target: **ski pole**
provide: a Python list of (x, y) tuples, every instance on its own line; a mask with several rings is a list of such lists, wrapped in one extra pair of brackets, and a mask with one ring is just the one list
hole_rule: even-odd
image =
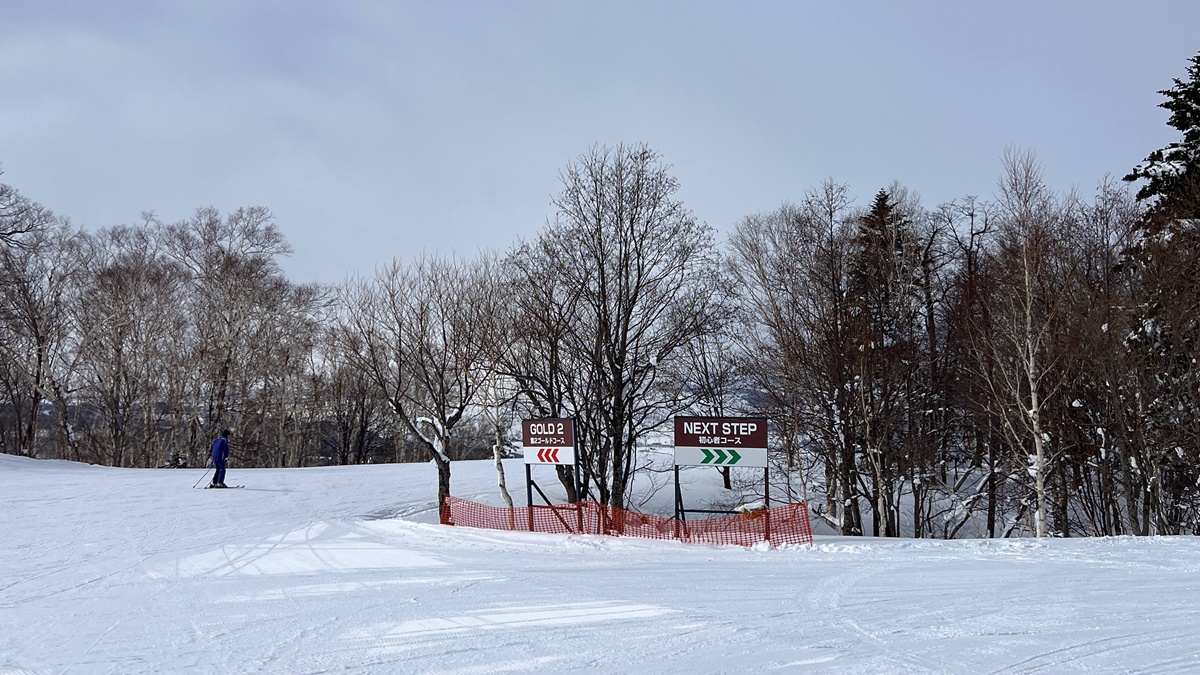
[(205, 474), (202, 475), (201, 479), (194, 484), (193, 489), (196, 489), (208, 474), (208, 471), (206, 470)]

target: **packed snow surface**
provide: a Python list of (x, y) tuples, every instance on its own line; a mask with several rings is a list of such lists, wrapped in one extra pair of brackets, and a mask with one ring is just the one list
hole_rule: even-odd
[[(433, 508), (436, 474), (429, 464), (271, 470), (230, 470), (228, 482), (247, 486), (236, 490), (193, 490), (201, 470), (127, 470), (0, 456), (0, 673), (347, 672), (410, 673), (684, 673), (817, 672), (857, 673), (1194, 672), (1200, 669), (1200, 541), (1192, 537), (973, 541), (883, 540), (818, 536), (816, 546), (782, 549), (699, 546), (631, 539), (513, 533), (438, 526)], [(498, 503), (489, 461), (454, 463), (453, 491), (464, 498)], [(508, 484), (524, 487), (520, 464), (511, 463)]]

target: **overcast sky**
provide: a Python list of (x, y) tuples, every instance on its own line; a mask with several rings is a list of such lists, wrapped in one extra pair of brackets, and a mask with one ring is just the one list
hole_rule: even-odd
[(145, 209), (170, 222), (189, 217), (198, 206), (267, 205), (296, 251), (284, 267), (294, 280), (336, 282), (390, 260), (432, 252), (472, 255), (481, 248), (503, 249), (538, 232), (551, 216), (561, 168), (595, 144), (645, 143), (660, 152), (682, 184), (679, 196), (699, 219), (726, 233), (747, 214), (771, 210), (829, 177), (849, 184), (859, 204), (896, 179), (933, 205), (965, 194), (993, 197), (1005, 147), (1030, 148), (1040, 156), (1052, 187), (1090, 192), (1105, 174), (1120, 176), (1152, 150), (1174, 139), (1156, 91), (1168, 87), (1200, 48), (1200, 1), (938, 2), (218, 2), (5, 0), (0, 19), (0, 180), (89, 229), (137, 221)]

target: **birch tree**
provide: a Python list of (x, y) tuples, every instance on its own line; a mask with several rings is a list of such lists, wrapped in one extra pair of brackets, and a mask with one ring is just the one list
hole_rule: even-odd
[(80, 460), (68, 410), (73, 378), (76, 372), (79, 334), (70, 309), (78, 289), (77, 277), (78, 233), (66, 222), (53, 217), (48, 211), (39, 210), (41, 222), (24, 236), (19, 246), (1, 246), (0, 252), (0, 324), (4, 332), (0, 345), (0, 357), (4, 361), (2, 372), (6, 393), (14, 413), (14, 444), (17, 453), (32, 457), (38, 454), (37, 440), (42, 423), (42, 402), (53, 404), (70, 459)]
[(1044, 418), (1048, 399), (1056, 395), (1062, 384), (1057, 367), (1060, 356), (1053, 348), (1055, 324), (1061, 319), (1064, 295), (1062, 286), (1064, 212), (1043, 180), (1040, 165), (1032, 153), (1009, 150), (1004, 157), (1005, 176), (1001, 179), (997, 241), (990, 261), (994, 292), (991, 298), (993, 325), (978, 353), (991, 360), (978, 373), (986, 378), (994, 413), (999, 418), (1010, 445), (1021, 460), (1033, 485), (1033, 529), (1037, 537), (1047, 536), (1047, 477), (1053, 457), (1049, 445), (1053, 441)]
[(186, 373), (191, 374), (186, 402), (182, 404), (189, 418), (187, 443), (195, 457), (202, 460), (209, 441), (219, 428), (235, 426), (237, 408), (252, 389), (248, 379), (254, 360), (271, 345), (253, 340), (253, 335), (268, 313), (263, 305), (290, 293), (290, 285), (280, 270), (279, 259), (292, 251), (269, 211), (263, 207), (245, 207), (223, 216), (215, 207), (198, 209), (191, 219), (166, 227), (167, 248), (170, 256), (189, 272), (189, 329)]
[(76, 310), (79, 323), (90, 327), (91, 337), (83, 346), (82, 395), (96, 407), (98, 424), (87, 424), (97, 460), (115, 466), (155, 466), (165, 458), (165, 448), (155, 442), (161, 414), (159, 405), (167, 400), (165, 365), (171, 361), (171, 336), (187, 331), (178, 308), (184, 303), (184, 272), (164, 256), (161, 230), (149, 221), (140, 227), (105, 228), (85, 238), (90, 252), (84, 262), (82, 281), (84, 288)]

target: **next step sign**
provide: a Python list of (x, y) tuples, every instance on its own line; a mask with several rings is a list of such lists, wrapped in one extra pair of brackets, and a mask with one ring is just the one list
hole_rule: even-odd
[(767, 419), (759, 418), (675, 417), (674, 422), (674, 465), (725, 466), (767, 468)]

